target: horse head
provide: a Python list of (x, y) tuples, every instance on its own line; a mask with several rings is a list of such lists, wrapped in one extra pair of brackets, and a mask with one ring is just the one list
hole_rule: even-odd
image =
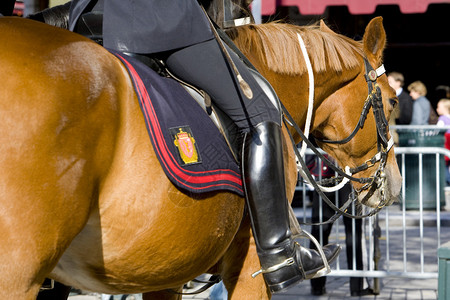
[[(301, 27), (282, 23), (273, 23), (244, 26), (227, 31), (230, 36), (252, 63), (272, 85), (281, 101), (300, 127), (304, 126), (307, 120), (308, 100), (311, 89), (306, 61), (310, 59), (314, 82), (313, 89), (314, 100), (311, 106), (313, 110), (310, 133), (315, 137), (319, 146), (333, 157), (344, 170), (358, 181), (353, 182), (359, 201), (370, 207), (389, 205), (397, 198), (400, 191), (401, 180), (388, 128), (388, 121), (397, 99), (394, 91), (388, 84), (387, 77), (382, 71), (382, 55), (387, 41), (381, 18), (375, 18), (368, 25), (361, 43), (331, 31), (325, 24)], [(304, 40), (307, 56), (303, 53), (299, 44), (300, 37)], [(295, 142), (300, 142), (300, 136), (291, 129)]]
[[(372, 20), (366, 28), (362, 42), (363, 56), (361, 60), (359, 71), (352, 73), (355, 77), (347, 82), (343, 87), (337, 90), (325, 99), (316, 111), (316, 116), (327, 116), (316, 118), (314, 124), (314, 136), (320, 136), (318, 143), (322, 149), (331, 154), (339, 163), (342, 168), (349, 167), (353, 176), (359, 178), (362, 182), (353, 182), (359, 201), (368, 206), (373, 207), (389, 205), (399, 196), (401, 185), (401, 176), (396, 161), (393, 147), (393, 140), (388, 129), (388, 121), (393, 110), (398, 101), (394, 90), (389, 86), (382, 61), (383, 53), (386, 43), (386, 36), (381, 16)], [(320, 27), (322, 31), (333, 32), (322, 22)], [(354, 122), (359, 118), (358, 125)], [(347, 138), (353, 135), (351, 139)]]

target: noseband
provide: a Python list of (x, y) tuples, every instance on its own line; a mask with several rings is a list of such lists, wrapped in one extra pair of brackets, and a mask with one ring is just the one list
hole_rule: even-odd
[[(384, 170), (387, 162), (387, 156), (394, 143), (392, 137), (388, 139), (388, 122), (384, 113), (381, 90), (377, 83), (377, 78), (384, 74), (385, 70), (383, 65), (376, 70), (374, 70), (366, 58), (364, 58), (365, 68), (365, 78), (368, 85), (368, 95), (366, 99), (357, 125), (349, 136), (341, 140), (330, 140), (315, 138), (319, 142), (333, 144), (344, 144), (350, 141), (364, 125), (366, 119), (371, 107), (372, 107), (377, 130), (377, 152), (373, 157), (362, 164), (354, 168), (346, 167), (345, 172), (339, 168), (320, 153), (316, 147), (312, 144), (297, 125), (284, 106), (283, 108), (286, 121), (289, 125), (293, 126), (302, 139), (315, 154), (339, 175), (332, 180), (335, 182), (344, 180), (348, 181), (351, 180), (365, 185), (356, 191), (358, 193), (367, 190), (367, 193), (361, 201), (363, 203), (367, 201), (373, 194), (379, 188), (381, 197), (379, 206), (367, 214), (362, 216), (357, 216), (346, 213), (346, 209), (354, 199), (350, 199), (340, 208), (336, 207), (334, 203), (329, 200), (323, 192), (321, 188), (311, 175), (303, 159), (298, 151), (297, 147), (293, 147), (302, 169), (308, 180), (326, 203), (338, 213), (335, 216), (321, 224), (334, 222), (341, 215), (353, 218), (362, 218), (374, 215), (386, 205), (385, 186), (386, 178)], [(373, 176), (367, 177), (357, 178), (352, 175), (370, 168), (374, 166), (379, 161), (378, 169), (375, 171)], [(292, 136), (291, 137), (292, 142), (294, 142)]]

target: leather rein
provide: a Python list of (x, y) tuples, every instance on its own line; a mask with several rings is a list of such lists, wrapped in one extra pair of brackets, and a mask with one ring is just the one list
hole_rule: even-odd
[[(384, 192), (386, 179), (384, 170), (387, 162), (387, 155), (393, 145), (393, 138), (388, 139), (388, 122), (384, 113), (381, 91), (376, 81), (378, 77), (385, 73), (383, 65), (375, 71), (365, 57), (365, 78), (368, 85), (368, 95), (365, 101), (359, 120), (351, 134), (347, 137), (341, 140), (330, 140), (314, 138), (322, 143), (339, 144), (344, 144), (350, 141), (363, 126), (371, 107), (372, 108), (376, 124), (377, 132), (377, 146), (378, 152), (373, 157), (362, 164), (354, 168), (348, 168), (345, 172), (339, 168), (332, 162), (319, 152), (316, 146), (307, 138), (284, 106), (282, 105), (286, 125), (293, 127), (310, 149), (329, 167), (340, 175), (332, 179), (339, 182), (345, 178), (349, 180), (364, 184), (362, 188), (356, 191), (359, 193), (367, 189), (367, 193), (361, 201), (363, 203), (372, 196), (377, 189), (380, 189), (381, 197), (378, 207), (364, 215), (353, 215), (346, 212), (348, 206), (358, 198), (351, 195), (347, 201), (341, 208), (337, 207), (324, 193), (309, 171), (303, 158), (295, 145), (295, 142), (291, 134), (290, 135), (298, 161), (308, 180), (321, 197), (336, 213), (333, 217), (326, 221), (321, 223), (313, 223), (315, 225), (332, 223), (342, 215), (350, 218), (359, 219), (372, 216), (376, 214), (386, 205), (387, 201)], [(375, 166), (378, 161), (379, 165), (373, 176), (360, 178), (353, 177), (352, 175)], [(310, 225), (312, 223), (304, 223)]]

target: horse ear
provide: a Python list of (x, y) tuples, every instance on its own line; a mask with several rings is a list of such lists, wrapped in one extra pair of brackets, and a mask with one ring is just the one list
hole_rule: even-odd
[(363, 39), (364, 51), (367, 57), (371, 60), (371, 58), (377, 62), (381, 62), (384, 49), (386, 45), (386, 35), (385, 30), (382, 23), (382, 17), (376, 17), (370, 21), (366, 28)]
[(320, 21), (320, 30), (324, 32), (333, 33), (334, 33), (326, 24), (323, 20), (322, 18)]

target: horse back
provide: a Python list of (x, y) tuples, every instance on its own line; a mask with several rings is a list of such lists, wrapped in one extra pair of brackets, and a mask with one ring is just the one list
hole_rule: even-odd
[[(126, 71), (122, 71), (120, 63), (105, 50), (89, 40), (67, 31), (26, 19), (0, 17), (0, 113), (2, 121), (0, 125), (0, 206), (2, 210), (0, 221), (0, 231), (7, 233), (0, 240), (0, 264), (5, 265), (10, 261), (26, 266), (31, 272), (27, 274), (29, 282), (43, 280), (44, 274), (53, 268), (58, 258), (76, 234), (80, 232), (88, 219), (93, 200), (112, 160), (119, 119), (118, 99), (125, 93), (133, 95), (126, 87)], [(45, 269), (40, 267), (41, 261), (50, 261)], [(33, 243), (38, 239), (39, 245)]]
[(123, 83), (120, 77), (123, 73), (117, 71), (120, 65), (108, 52), (94, 43), (80, 36), (67, 31), (29, 20), (16, 18), (0, 18), (0, 37), (5, 41), (0, 44), (0, 80), (2, 84), (0, 88), (0, 111), (3, 118), (1, 139), (4, 150), (2, 156), (9, 155), (8, 164), (17, 166), (20, 161), (24, 163), (28, 160), (30, 166), (54, 163), (55, 173), (62, 177), (71, 169), (85, 168), (88, 164), (91, 170), (100, 171), (98, 166), (106, 164), (111, 152), (118, 111), (117, 104), (119, 98), (118, 91)]

